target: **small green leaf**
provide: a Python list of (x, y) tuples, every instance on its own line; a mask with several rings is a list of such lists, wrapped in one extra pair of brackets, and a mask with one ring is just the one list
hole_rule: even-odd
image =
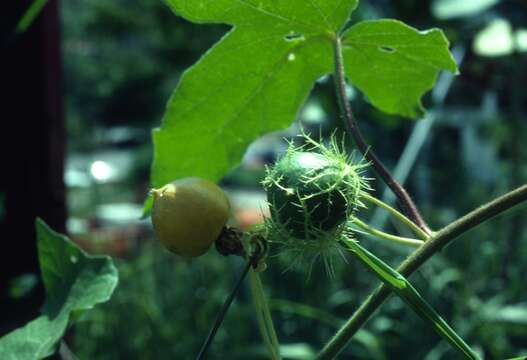
[(41, 220), (37, 218), (38, 251), (43, 283), (46, 289), (46, 300), (42, 310), (42, 315), (24, 326), (8, 334), (0, 339), (0, 359), (11, 360), (39, 359), (53, 354), (68, 325), (71, 313), (89, 309), (97, 304), (108, 300), (116, 287), (118, 280), (117, 271), (109, 257), (103, 256), (90, 256), (80, 249), (67, 238), (53, 231)]
[(40, 13), (47, 2), (47, 0), (34, 0), (29, 7), (17, 24), (15, 30), (16, 33), (22, 33), (26, 31), (31, 25)]
[(148, 194), (148, 195), (144, 202), (143, 207), (143, 211), (141, 217), (141, 219), (145, 219), (149, 217), (151, 214), (152, 209), (153, 205), (153, 198), (152, 194)]
[(294, 0), (286, 1), (264, 0), (230, 0), (200, 1), (166, 0), (175, 13), (191, 21), (201, 23), (223, 23), (233, 25), (233, 29), (215, 45), (193, 66), (184, 73), (168, 104), (161, 128), (153, 131), (155, 150), (151, 181), (154, 187), (159, 187), (177, 178), (189, 176), (198, 176), (216, 181), (239, 162), (249, 143), (259, 136), (272, 130), (288, 127), (295, 118), (299, 108), (308, 95), (316, 79), (332, 71), (332, 39), (345, 23), (351, 12), (357, 6), (358, 0)]
[(441, 30), (435, 29), (421, 32), (396, 20), (384, 19), (378, 20), (361, 22), (351, 27), (344, 33), (342, 42), (346, 74), (352, 83), (367, 95), (372, 104), (387, 113), (413, 117), (420, 115), (425, 111), (420, 101), (423, 94), (432, 88), (436, 82), (439, 71), (446, 70), (457, 74), (457, 66), (449, 50), (449, 43)]

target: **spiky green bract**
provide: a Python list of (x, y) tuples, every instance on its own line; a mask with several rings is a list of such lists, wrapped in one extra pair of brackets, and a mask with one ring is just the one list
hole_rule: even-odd
[(360, 201), (360, 192), (369, 188), (366, 180), (361, 173), (366, 164), (362, 162), (353, 163), (333, 138), (328, 147), (318, 143), (304, 135), (307, 145), (297, 147), (290, 145), (286, 153), (268, 171), (263, 184), (267, 192), (271, 218), (266, 221), (266, 236), (270, 240), (284, 245), (282, 252), (290, 253), (296, 263), (306, 262), (311, 263), (320, 258), (323, 262), (331, 273), (333, 257), (340, 253), (338, 242), (346, 222), (359, 206), (364, 206)]

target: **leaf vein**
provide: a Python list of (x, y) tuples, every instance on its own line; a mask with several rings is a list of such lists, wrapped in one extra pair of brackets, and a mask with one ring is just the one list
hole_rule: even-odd
[(294, 24), (299, 25), (302, 27), (306, 27), (315, 29), (321, 32), (321, 29), (315, 24), (309, 23), (305, 23), (292, 18), (289, 18), (277, 13), (266, 10), (262, 8), (258, 7), (251, 3), (246, 0), (236, 0), (237, 2), (265, 15), (276, 19), (287, 24), (287, 25)]

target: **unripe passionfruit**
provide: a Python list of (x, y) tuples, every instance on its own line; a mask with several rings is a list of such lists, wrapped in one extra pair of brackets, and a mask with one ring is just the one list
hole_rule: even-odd
[(336, 147), (329, 149), (320, 145), (313, 151), (306, 151), (302, 148), (298, 149), (291, 147), (283, 157), (270, 169), (264, 182), (267, 191), (267, 195), (273, 222), (285, 230), (291, 237), (301, 239), (316, 239), (325, 234), (334, 230), (346, 221), (359, 204), (360, 191), (366, 184), (359, 174), (360, 169), (364, 164), (352, 165), (348, 163), (345, 155), (337, 151)]
[(229, 201), (224, 191), (213, 182), (195, 177), (190, 177), (177, 180), (157, 189), (152, 190), (154, 198), (152, 210), (152, 221), (155, 233), (163, 245), (169, 250), (179, 255), (187, 257), (196, 257), (205, 253), (219, 236), (229, 217), (230, 209)]

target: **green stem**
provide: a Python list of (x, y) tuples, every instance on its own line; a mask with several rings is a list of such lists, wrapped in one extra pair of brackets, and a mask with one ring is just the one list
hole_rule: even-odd
[(417, 247), (421, 246), (424, 242), (424, 241), (411, 238), (404, 237), (398, 236), (384, 232), (373, 227), (365, 223), (359, 219), (355, 217), (351, 218), (351, 222), (358, 226), (358, 227), (371, 234), (377, 237), (387, 240), (407, 245)]
[(250, 287), (254, 303), (258, 325), (262, 338), (272, 360), (281, 360), (279, 344), (273, 323), (260, 279), (257, 273), (251, 269), (249, 275)]
[(363, 248), (355, 241), (351, 239), (343, 240), (344, 245), (348, 247), (366, 267), (370, 270), (387, 286), (394, 292), (425, 321), (429, 324), (446, 340), (467, 359), (477, 360), (479, 357), (468, 345), (421, 296), (419, 293), (407, 279), (367, 250)]
[[(398, 267), (397, 272), (407, 277), (417, 270), (426, 261), (445, 246), (456, 238), (488, 220), (523, 202), (527, 201), (527, 184), (526, 184), (476, 209), (448, 225), (439, 231), (433, 234), (429, 241), (424, 244), (414, 252)], [(366, 322), (383, 302), (388, 298), (391, 293), (391, 289), (385, 285), (381, 285), (374, 290), (355, 312), (352, 316), (318, 354), (317, 359), (331, 359), (335, 358), (353, 336)]]
[(361, 194), (361, 198), (366, 200), (375, 205), (383, 208), (386, 210), (396, 218), (406, 225), (421, 239), (426, 241), (431, 237), (419, 227), (412, 221), (405, 216), (400, 212), (394, 208), (377, 198), (364, 191)]
[(273, 347), (277, 355), (276, 358), (279, 359), (280, 357), (279, 353), (280, 351), (280, 347), (272, 318), (267, 299), (265, 295), (260, 277), (257, 272), (253, 271), (256, 285), (260, 294), (262, 294), (261, 301), (262, 307), (262, 311), (264, 316), (264, 320), (266, 325), (267, 331)]

